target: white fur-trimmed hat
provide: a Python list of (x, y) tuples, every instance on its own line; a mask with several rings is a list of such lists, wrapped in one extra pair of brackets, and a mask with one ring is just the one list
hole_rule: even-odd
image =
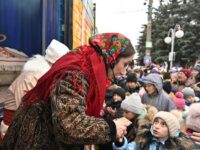
[(54, 63), (61, 57), (67, 53), (69, 52), (69, 48), (67, 46), (60, 42), (54, 39), (53, 39), (50, 44), (47, 48), (45, 52), (46, 53), (45, 55), (45, 59), (51, 63), (53, 64)]

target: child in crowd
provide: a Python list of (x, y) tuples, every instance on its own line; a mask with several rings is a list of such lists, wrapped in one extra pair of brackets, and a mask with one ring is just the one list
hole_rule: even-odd
[(170, 80), (167, 80), (163, 81), (163, 88), (166, 93), (173, 99), (175, 96), (175, 95), (172, 88), (171, 81)]
[(174, 99), (174, 102), (178, 110), (183, 111), (185, 110), (185, 101), (184, 96), (182, 92), (176, 92)]
[(189, 106), (194, 103), (199, 103), (200, 102), (199, 98), (195, 96), (195, 94), (194, 90), (190, 87), (186, 87), (182, 90), (183, 96), (184, 94), (184, 98), (186, 101), (186, 105)]
[(138, 81), (135, 73), (132, 72), (128, 73), (126, 81), (126, 89), (125, 87), (126, 91), (126, 92), (130, 93), (126, 95), (129, 95), (133, 93), (136, 92), (138, 93), (140, 88), (140, 85)]
[(143, 73), (142, 69), (134, 69), (134, 73), (135, 73), (138, 81), (143, 77)]
[(121, 106), (121, 102), (125, 99), (125, 91), (124, 89), (120, 87), (115, 87), (117, 88), (112, 89), (112, 99), (109, 101), (107, 101), (105, 109), (105, 113), (104, 117), (111, 117), (112, 119), (121, 117), (123, 116), (123, 112), (120, 107)]
[(124, 112), (124, 117), (130, 120), (131, 122), (132, 120), (132, 124), (127, 128), (127, 136), (126, 136), (129, 142), (130, 141), (134, 140), (136, 134), (137, 128), (137, 123), (139, 115), (141, 115), (145, 110), (144, 106), (141, 102), (141, 98), (140, 97), (137, 93), (135, 93), (131, 94), (132, 95), (126, 97), (124, 101), (122, 101), (121, 106), (121, 107)]
[(183, 149), (187, 150), (195, 148), (195, 145), (192, 140), (188, 136), (181, 132), (180, 131), (180, 125), (176, 117), (172, 114), (168, 112), (160, 111), (154, 116), (153, 123), (152, 125), (142, 126), (138, 130), (135, 140), (129, 144), (126, 138), (124, 138), (123, 144), (124, 145), (120, 146), (120, 143), (113, 143), (113, 149), (116, 150), (159, 150), (170, 149), (179, 150)]
[[(110, 99), (107, 99), (106, 105), (104, 111), (103, 117), (107, 119), (108, 120), (112, 120), (116, 118), (119, 118), (123, 116), (123, 110), (121, 108), (121, 103), (124, 101), (125, 97), (125, 90), (119, 86), (115, 85), (111, 86), (113, 87), (110, 87), (106, 97), (109, 98), (110, 96)], [(94, 149), (103, 150), (112, 150), (112, 144), (111, 142), (109, 143), (98, 145), (94, 146), (97, 147)]]
[(142, 97), (142, 102), (143, 104), (147, 104), (155, 106), (159, 111), (171, 111), (172, 109), (176, 109), (176, 107), (170, 96), (163, 90), (163, 85), (161, 77), (159, 74), (152, 73), (143, 78), (144, 87), (146, 91)]

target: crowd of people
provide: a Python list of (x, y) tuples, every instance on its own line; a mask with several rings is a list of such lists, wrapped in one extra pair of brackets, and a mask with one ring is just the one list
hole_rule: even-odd
[[(144, 69), (134, 67), (133, 58), (135, 51), (129, 39), (123, 35), (118, 33), (105, 33), (94, 36), (89, 39), (89, 44), (73, 49), (69, 52), (68, 48), (60, 43), (63, 46), (54, 46), (52, 50), (52, 44), (48, 47), (45, 55), (46, 61), (50, 58), (54, 58), (47, 70), (42, 72), (31, 87), (17, 88), (23, 85), (27, 85), (31, 80), (30, 70), (25, 70), (14, 82), (9, 89), (14, 100), (11, 107), (5, 107), (5, 113), (4, 118), (1, 124), (1, 137), (3, 140), (0, 147), (7, 150), (20, 149), (28, 149), (32, 150), (45, 149), (71, 149), (77, 150), (81, 149), (112, 150), (141, 150), (148, 149), (152, 150), (175, 149), (200, 149), (200, 65), (195, 65), (191, 68), (183, 68), (177, 71), (165, 72), (160, 70), (159, 66), (155, 65)], [(17, 96), (19, 92), (24, 94)], [(25, 74), (26, 78), (21, 75)]]

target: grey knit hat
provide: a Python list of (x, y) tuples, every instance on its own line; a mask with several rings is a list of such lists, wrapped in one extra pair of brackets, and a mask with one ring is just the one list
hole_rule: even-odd
[(172, 113), (163, 111), (159, 111), (154, 117), (153, 122), (154, 122), (156, 118), (160, 118), (164, 120), (167, 125), (167, 126), (169, 130), (170, 137), (175, 137), (177, 133), (180, 129), (180, 124), (177, 118)]
[(185, 99), (189, 97), (190, 96), (195, 96), (194, 90), (190, 87), (185, 87), (182, 91), (183, 94)]
[(144, 108), (143, 104), (141, 102), (141, 97), (136, 93), (134, 93), (130, 95), (128, 97), (127, 95), (124, 101), (122, 101), (121, 106), (122, 109), (138, 114), (141, 114)]

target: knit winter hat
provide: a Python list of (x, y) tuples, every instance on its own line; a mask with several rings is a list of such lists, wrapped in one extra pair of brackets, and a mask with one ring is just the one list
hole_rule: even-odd
[(127, 78), (127, 82), (137, 82), (137, 79), (136, 74), (131, 72), (132, 73), (128, 73)]
[(54, 63), (61, 57), (68, 52), (69, 52), (69, 48), (67, 46), (60, 42), (54, 39), (53, 39), (50, 44), (46, 50), (45, 59), (51, 63), (53, 64)]
[(123, 88), (119, 87), (115, 88), (117, 89), (113, 89), (113, 96), (115, 94), (119, 95), (122, 99), (123, 101), (125, 98), (125, 90)]
[(160, 118), (164, 120), (167, 125), (167, 126), (169, 130), (169, 136), (171, 137), (175, 137), (177, 133), (180, 129), (180, 124), (178, 120), (174, 115), (169, 112), (161, 111), (159, 111), (154, 117), (153, 122), (154, 122), (156, 118)]
[(191, 71), (188, 69), (182, 69), (178, 72), (180, 72), (184, 73), (187, 78), (189, 78), (191, 75)]
[(188, 115), (186, 119), (186, 124), (187, 128), (191, 129), (197, 132), (200, 132), (200, 103), (195, 103), (191, 105), (189, 109)]
[(185, 99), (186, 99), (190, 96), (195, 96), (194, 90), (190, 87), (185, 87), (182, 91), (183, 94)]
[(121, 107), (123, 109), (137, 114), (141, 114), (144, 108), (143, 104), (141, 102), (141, 97), (136, 93), (131, 94), (130, 96), (126, 96), (125, 100), (123, 102), (122, 100)]
[(184, 97), (183, 93), (179, 92), (176, 92), (174, 100), (175, 106), (176, 104), (177, 109), (182, 110), (185, 108), (185, 99), (182, 98)]

